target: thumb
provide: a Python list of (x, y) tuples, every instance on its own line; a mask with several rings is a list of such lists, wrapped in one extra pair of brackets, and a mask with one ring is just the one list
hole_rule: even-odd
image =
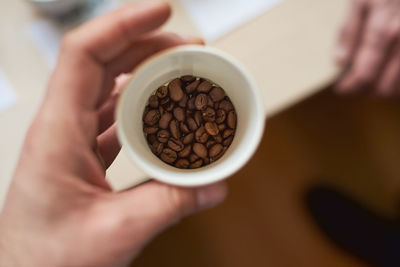
[(156, 182), (150, 182), (135, 188), (118, 194), (114, 207), (114, 211), (118, 213), (117, 216), (123, 216), (122, 220), (126, 226), (127, 234), (127, 238), (131, 237), (133, 242), (140, 247), (145, 244), (161, 231), (177, 222), (184, 217), (199, 211), (213, 207), (222, 202), (225, 198), (227, 194), (227, 187), (225, 182), (221, 182), (206, 186), (197, 188), (185, 188), (177, 187)]

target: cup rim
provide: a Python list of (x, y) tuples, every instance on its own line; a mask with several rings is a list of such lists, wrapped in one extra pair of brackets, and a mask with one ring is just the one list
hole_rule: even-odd
[[(148, 175), (159, 181), (169, 184), (187, 187), (200, 186), (214, 183), (230, 176), (236, 172), (247, 163), (255, 152), (261, 140), (265, 124), (264, 107), (262, 101), (261, 93), (250, 73), (246, 70), (242, 64), (230, 55), (218, 49), (210, 47), (198, 45), (184, 45), (176, 47), (170, 48), (160, 52), (146, 59), (136, 67), (131, 77), (121, 93), (116, 106), (117, 135), (123, 147), (123, 149), (128, 155), (130, 159), (138, 167)], [(191, 173), (184, 173), (179, 169), (174, 175), (170, 175), (171, 171), (167, 170), (163, 173), (159, 170), (159, 166), (141, 157), (130, 144), (121, 123), (123, 114), (122, 107), (122, 103), (127, 90), (126, 89), (136, 77), (142, 74), (142, 71), (156, 60), (169, 55), (182, 52), (194, 52), (207, 53), (226, 61), (239, 70), (239, 71), (250, 85), (252, 93), (256, 95), (254, 105), (258, 114), (260, 115), (260, 119), (256, 120), (256, 123), (252, 133), (252, 141), (239, 162), (230, 168), (226, 168), (222, 173), (220, 172), (215, 175), (204, 175), (204, 178), (198, 179), (182, 179), (182, 175), (191, 175)]]

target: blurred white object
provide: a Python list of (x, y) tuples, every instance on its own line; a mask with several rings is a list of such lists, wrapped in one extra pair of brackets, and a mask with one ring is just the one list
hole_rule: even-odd
[(59, 16), (63, 15), (84, 4), (88, 0), (27, 0), (32, 3), (41, 11), (46, 14), (55, 16)]
[(3, 72), (0, 69), (0, 112), (2, 112), (13, 105), (16, 101), (16, 96), (9, 82)]
[(213, 41), (219, 38), (252, 19), (262, 14), (284, 0), (245, 0), (247, 1), (239, 0), (180, 0), (191, 18), (206, 40)]

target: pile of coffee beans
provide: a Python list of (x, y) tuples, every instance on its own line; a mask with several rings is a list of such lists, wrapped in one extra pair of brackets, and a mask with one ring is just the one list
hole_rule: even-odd
[(185, 76), (175, 79), (157, 89), (155, 94), (151, 95), (143, 115), (143, 130), (149, 145), (153, 153), (166, 163), (181, 169), (195, 169), (209, 164), (221, 158), (232, 142), (236, 131), (237, 118), (234, 106), (223, 89), (208, 80), (192, 76)]

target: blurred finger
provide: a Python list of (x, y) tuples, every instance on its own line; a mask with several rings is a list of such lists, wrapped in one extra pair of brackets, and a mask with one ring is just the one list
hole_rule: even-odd
[(342, 28), (335, 53), (335, 58), (338, 63), (342, 65), (346, 65), (350, 62), (356, 48), (360, 40), (361, 35), (367, 9), (367, 1), (361, 0), (353, 0), (349, 11), (345, 23)]
[(397, 49), (391, 58), (390, 62), (389, 63), (386, 67), (378, 84), (378, 94), (385, 96), (391, 95), (395, 93), (396, 95), (400, 95), (400, 41)]
[(100, 156), (105, 169), (107, 169), (113, 162), (117, 156), (120, 151), (121, 147), (118, 140), (116, 132), (116, 126), (115, 124), (110, 127), (97, 138), (98, 146), (98, 150), (99, 156)]

